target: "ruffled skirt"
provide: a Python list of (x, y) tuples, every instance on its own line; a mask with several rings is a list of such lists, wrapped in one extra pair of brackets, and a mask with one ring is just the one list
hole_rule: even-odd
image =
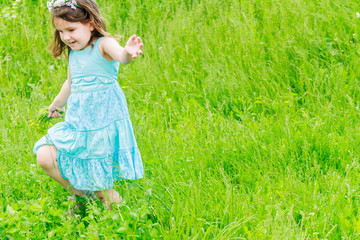
[(74, 188), (82, 190), (91, 190), (95, 191), (113, 188), (113, 183), (120, 179), (135, 179), (142, 178), (144, 174), (143, 166), (140, 153), (135, 138), (124, 95), (117, 82), (106, 82), (99, 78), (95, 78), (91, 83), (85, 82), (89, 87), (80, 86), (82, 82), (72, 85), (72, 92), (67, 103), (67, 110), (65, 118), (65, 122), (58, 123), (49, 129), (47, 134), (38, 141), (34, 147), (34, 154), (42, 145), (54, 145), (57, 149), (57, 158), (60, 171), (63, 177), (68, 180)]

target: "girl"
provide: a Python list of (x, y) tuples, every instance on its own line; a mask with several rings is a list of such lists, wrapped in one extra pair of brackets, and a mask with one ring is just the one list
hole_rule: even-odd
[(121, 201), (121, 197), (113, 188), (113, 182), (120, 179), (136, 179), (144, 177), (143, 167), (141, 158), (134, 135), (124, 95), (117, 81), (119, 63), (128, 64), (142, 52), (142, 40), (134, 34), (123, 48), (109, 36), (95, 0), (53, 0), (47, 4), (52, 14), (52, 20), (55, 31), (52, 47), (52, 53), (56, 58), (66, 52), (69, 63), (68, 76), (60, 91), (48, 109), (48, 117), (54, 118), (61, 117), (66, 103), (67, 110), (64, 122), (59, 123), (50, 128), (47, 134), (35, 144), (34, 149), (38, 163), (49, 176), (58, 182), (73, 194), (79, 196), (96, 194), (102, 202), (111, 208), (111, 203)]

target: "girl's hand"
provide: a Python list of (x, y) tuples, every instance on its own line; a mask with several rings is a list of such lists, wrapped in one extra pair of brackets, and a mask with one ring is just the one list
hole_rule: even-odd
[(51, 104), (48, 109), (49, 115), (48, 113), (48, 118), (58, 118), (64, 116), (62, 115), (65, 111), (65, 107), (58, 107), (52, 104)]
[(130, 37), (124, 48), (127, 53), (134, 59), (139, 55), (141, 55), (143, 52), (141, 50), (143, 46), (143, 45), (142, 41), (140, 37), (137, 37), (134, 33), (134, 35)]

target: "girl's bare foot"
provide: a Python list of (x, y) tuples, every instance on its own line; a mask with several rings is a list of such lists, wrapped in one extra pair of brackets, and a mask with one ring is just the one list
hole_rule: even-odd
[(111, 210), (114, 208), (110, 205), (113, 203), (120, 203), (122, 199), (118, 192), (113, 189), (108, 189), (102, 192), (100, 191), (98, 191), (95, 192), (96, 194), (99, 198), (102, 203), (110, 210)]

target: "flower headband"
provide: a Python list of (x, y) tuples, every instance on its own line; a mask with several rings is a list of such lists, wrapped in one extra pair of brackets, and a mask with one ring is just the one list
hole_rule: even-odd
[(79, 6), (75, 0), (52, 0), (47, 2), (47, 6), (50, 12), (53, 8), (58, 7), (64, 6), (68, 6), (75, 10), (76, 10), (77, 7), (81, 9), (82, 7)]

